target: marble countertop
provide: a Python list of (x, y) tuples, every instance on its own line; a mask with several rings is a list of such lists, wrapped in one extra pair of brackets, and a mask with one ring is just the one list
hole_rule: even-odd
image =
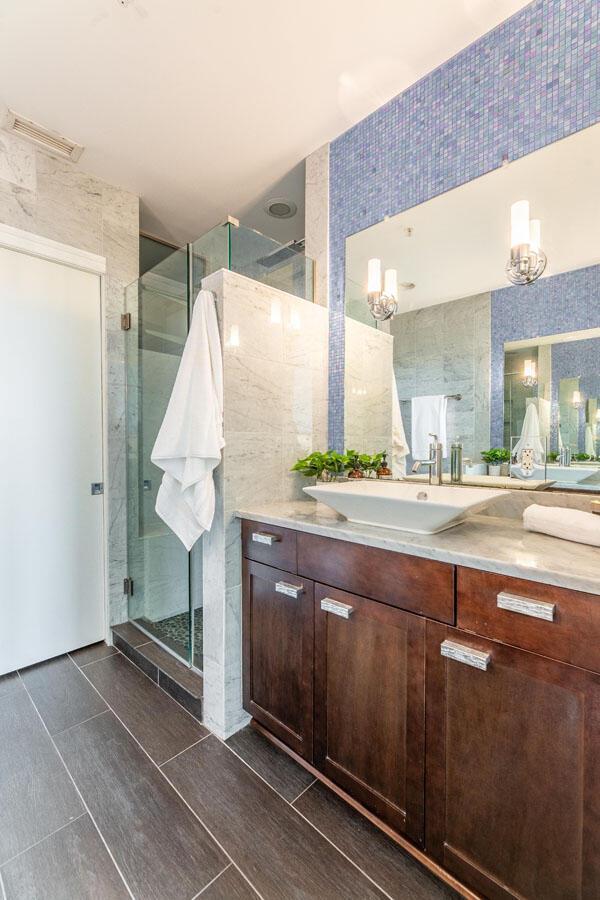
[(336, 514), (313, 501), (297, 501), (269, 504), (238, 510), (237, 517), (333, 538), (497, 573), (600, 595), (600, 549), (527, 531), (519, 519), (497, 517), (489, 515), (473, 515), (457, 526), (435, 535), (425, 535), (351, 523)]

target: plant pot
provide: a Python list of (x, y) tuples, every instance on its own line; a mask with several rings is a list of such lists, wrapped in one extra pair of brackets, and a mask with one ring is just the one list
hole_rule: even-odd
[(496, 477), (500, 477), (502, 473), (502, 465), (493, 465), (489, 464), (488, 467), (488, 475)]
[(508, 477), (510, 473), (510, 467), (509, 463), (503, 463), (500, 467), (500, 472), (501, 476), (506, 477)]
[(359, 469), (354, 469), (349, 471), (348, 476), (349, 479), (361, 479), (364, 477), (363, 472)]

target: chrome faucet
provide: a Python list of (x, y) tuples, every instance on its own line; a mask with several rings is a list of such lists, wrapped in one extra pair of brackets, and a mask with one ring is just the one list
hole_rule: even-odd
[(443, 473), (442, 469), (443, 465), (443, 446), (436, 434), (431, 433), (428, 435), (434, 439), (430, 446), (430, 455), (428, 460), (417, 460), (413, 463), (412, 472), (416, 474), (422, 468), (427, 468), (429, 473), (429, 484), (432, 484), (432, 480), (433, 470), (435, 469), (436, 480), (438, 485), (443, 484), (442, 477)]

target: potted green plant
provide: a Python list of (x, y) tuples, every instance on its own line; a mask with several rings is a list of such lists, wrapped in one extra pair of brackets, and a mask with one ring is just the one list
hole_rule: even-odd
[(555, 451), (551, 451), (553, 452), (549, 452), (547, 458), (549, 463), (550, 462), (555, 463), (559, 458), (559, 453)]
[(298, 459), (292, 467), (291, 471), (299, 473), (305, 477), (310, 478), (314, 478), (318, 481), (330, 481), (344, 474), (347, 464), (347, 460), (346, 456), (330, 449), (325, 452), (315, 451), (305, 457)]
[(574, 459), (577, 461), (584, 462), (589, 461), (591, 457), (590, 456), (589, 454), (582, 452), (583, 453), (578, 453), (574, 455)]
[(502, 469), (503, 465), (508, 463), (510, 459), (510, 453), (506, 448), (500, 447), (496, 447), (482, 452), (481, 457), (488, 466), (488, 474), (491, 476), (500, 476), (502, 473)]

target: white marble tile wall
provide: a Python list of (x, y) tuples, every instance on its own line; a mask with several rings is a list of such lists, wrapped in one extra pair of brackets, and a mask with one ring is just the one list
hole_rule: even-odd
[(50, 155), (13, 135), (0, 131), (0, 222), (106, 257), (107, 268), (105, 291), (107, 364), (106, 385), (108, 409), (108, 458), (104, 475), (109, 486), (109, 534), (109, 591), (111, 622), (120, 622), (126, 618), (127, 605), (121, 589), (126, 573), (125, 377), (124, 358), (124, 336), (120, 329), (120, 315), (124, 310), (123, 287), (138, 276), (139, 197), (87, 174), (77, 164)]
[(222, 335), (224, 364), (224, 428), (226, 444), (216, 478), (217, 507), (214, 524), (203, 543), (204, 599), (204, 706), (206, 724), (222, 736), (230, 734), (248, 720), (242, 708), (241, 683), (241, 557), (239, 521), (234, 517), (235, 510), (244, 505), (302, 497), (302, 479), (289, 471), (298, 456), (327, 446), (327, 375), (328, 311), (324, 308), (223, 269), (205, 279), (202, 286), (215, 291)]
[(329, 144), (325, 144), (306, 158), (305, 191), (305, 253), (315, 261), (315, 302), (324, 306), (328, 306), (329, 280)]
[(389, 334), (346, 317), (345, 322), (345, 438), (346, 448), (370, 454), (384, 450), (391, 451), (392, 415), (393, 339)]

